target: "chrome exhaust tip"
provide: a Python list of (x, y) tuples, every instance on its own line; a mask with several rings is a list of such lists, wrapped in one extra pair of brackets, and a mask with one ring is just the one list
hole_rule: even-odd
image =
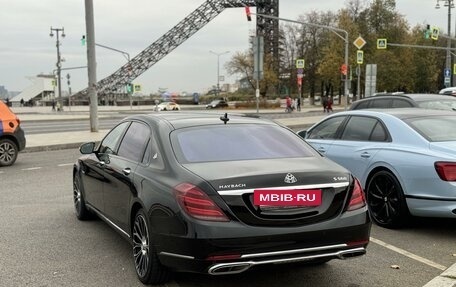
[(348, 250), (343, 251), (339, 251), (336, 256), (340, 259), (348, 259), (364, 255), (366, 254), (366, 252), (365, 248), (357, 248)]
[(222, 263), (214, 265), (213, 266), (209, 268), (208, 273), (211, 275), (219, 275), (234, 274), (241, 273), (249, 269), (253, 264), (248, 262), (244, 262), (242, 263)]

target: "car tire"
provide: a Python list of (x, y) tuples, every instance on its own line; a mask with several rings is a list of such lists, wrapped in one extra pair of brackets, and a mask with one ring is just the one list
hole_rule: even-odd
[(75, 174), (73, 178), (73, 194), (74, 204), (76, 216), (79, 220), (85, 220), (92, 219), (93, 215), (86, 205), (84, 195), (82, 188), (81, 181), (79, 175)]
[(8, 139), (0, 139), (0, 166), (8, 166), (12, 165), (16, 161), (18, 154), (19, 151), (17, 146), (12, 140)]
[(395, 176), (391, 172), (384, 170), (375, 173), (369, 180), (366, 190), (366, 194), (369, 212), (372, 219), (377, 225), (387, 228), (400, 228), (406, 224), (410, 216), (401, 185)]
[(154, 246), (151, 239), (150, 232), (150, 226), (148, 218), (145, 212), (141, 208), (135, 216), (132, 228), (132, 234), (133, 256), (136, 273), (140, 281), (145, 284), (161, 284), (170, 281), (171, 273), (167, 267), (163, 266), (160, 262)]

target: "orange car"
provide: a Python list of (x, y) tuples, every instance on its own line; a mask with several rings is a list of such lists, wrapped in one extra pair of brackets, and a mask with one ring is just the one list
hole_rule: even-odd
[(20, 120), (9, 108), (3, 101), (0, 101), (0, 166), (8, 166), (13, 164), (16, 160), (19, 152), (25, 148), (26, 142), (24, 132), (20, 126)]

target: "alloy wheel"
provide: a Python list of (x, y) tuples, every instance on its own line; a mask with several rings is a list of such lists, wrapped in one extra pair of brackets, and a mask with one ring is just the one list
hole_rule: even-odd
[(150, 253), (149, 244), (149, 234), (147, 224), (145, 219), (142, 214), (138, 214), (135, 219), (134, 223), (133, 232), (133, 250), (134, 260), (136, 271), (139, 277), (145, 277), (149, 269), (150, 260), (149, 251)]
[(403, 199), (401, 186), (395, 177), (388, 172), (383, 171), (374, 175), (367, 188), (367, 200), (370, 213), (374, 221), (381, 226), (388, 227), (397, 227), (403, 223), (405, 219), (406, 209), (406, 205)]
[(78, 178), (75, 178), (73, 184), (73, 196), (75, 209), (77, 214), (79, 215), (81, 212), (81, 199), (80, 182)]
[(14, 143), (9, 140), (4, 140), (0, 142), (0, 166), (5, 166), (12, 165), (15, 161), (17, 157), (17, 148)]

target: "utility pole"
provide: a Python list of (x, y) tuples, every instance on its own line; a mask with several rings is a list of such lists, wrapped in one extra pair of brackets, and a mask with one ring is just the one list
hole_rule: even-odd
[(69, 91), (68, 102), (69, 109), (71, 112), (71, 94), (72, 96), (70, 81), (70, 74), (68, 73), (66, 77), (67, 78), (68, 90)]
[(445, 71), (450, 71), (450, 76), (444, 75), (445, 82), (444, 80), (444, 86), (447, 87), (451, 87), (452, 85), (452, 81), (451, 71), (453, 70), (451, 66), (451, 57), (450, 53), (451, 47), (451, 9), (455, 8), (454, 1), (455, 0), (437, 0), (437, 2), (435, 8), (440, 10), (440, 6), (439, 2), (442, 1), (444, 2), (444, 7), (448, 7), (448, 11), (447, 30), (447, 43), (446, 58)]
[(98, 102), (97, 91), (96, 82), (97, 84), (96, 75), (96, 63), (95, 44), (94, 19), (93, 4), (93, 0), (85, 0), (85, 7), (86, 29), (87, 41), (88, 81), (88, 93), (90, 101), (90, 126), (91, 132), (98, 132)]
[[(131, 71), (130, 58), (130, 54), (127, 52), (114, 48), (104, 45), (95, 43), (96, 46), (104, 48), (110, 50), (120, 53), (126, 58), (127, 62), (130, 66), (130, 69), (129, 76), (131, 76)], [(127, 91), (128, 96), (129, 94), (130, 110), (132, 110), (132, 92), (134, 91), (128, 91), (128, 87), (132, 85), (131, 81), (130, 80), (126, 83)]]
[(223, 52), (221, 53), (217, 53), (212, 51), (208, 51), (211, 53), (217, 56), (217, 89), (215, 94), (217, 99), (220, 91), (220, 56), (226, 54), (230, 52), (228, 51)]
[(52, 25), (50, 28), (50, 37), (53, 37), (55, 31), (56, 39), (57, 57), (57, 61), (56, 65), (57, 69), (57, 75), (58, 95), (58, 100), (59, 106), (58, 111), (63, 111), (63, 104), (61, 95), (62, 91), (61, 86), (61, 62), (60, 45), (59, 34), (61, 33), (62, 37), (65, 37), (64, 28), (52, 28)]

